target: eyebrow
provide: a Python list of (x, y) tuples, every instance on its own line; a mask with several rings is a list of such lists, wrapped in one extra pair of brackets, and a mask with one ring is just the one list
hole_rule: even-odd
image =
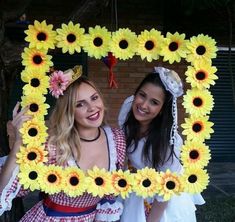
[[(79, 100), (77, 101), (76, 102), (76, 103), (85, 102), (85, 100)], [(96, 92), (89, 97), (91, 98), (97, 94), (99, 93), (97, 92)]]
[[(151, 100), (153, 100), (157, 102), (161, 103), (161, 101), (155, 98), (151, 98)], [(146, 95), (147, 95), (145, 91), (141, 90), (139, 90), (139, 92), (144, 93)]]

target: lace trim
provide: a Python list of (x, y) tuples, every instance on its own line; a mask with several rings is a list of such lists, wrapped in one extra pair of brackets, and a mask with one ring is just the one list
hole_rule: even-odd
[(116, 170), (117, 155), (116, 146), (114, 139), (114, 135), (110, 127), (106, 126), (102, 128), (105, 130), (105, 131), (107, 135), (108, 141), (109, 150), (110, 166), (109, 170), (111, 171)]
[(14, 170), (10, 179), (8, 183), (4, 189), (1, 194), (0, 205), (0, 216), (6, 211), (11, 209), (12, 205), (12, 201), (17, 195), (21, 187), (21, 186), (18, 182), (15, 191), (14, 190), (8, 194), (8, 192), (13, 186), (13, 184), (19, 172), (19, 166), (17, 166)]

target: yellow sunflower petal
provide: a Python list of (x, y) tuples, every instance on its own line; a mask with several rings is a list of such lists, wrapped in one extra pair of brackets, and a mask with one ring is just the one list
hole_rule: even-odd
[(141, 33), (137, 38), (138, 45), (136, 53), (141, 56), (142, 61), (143, 60), (146, 58), (148, 62), (151, 62), (152, 60), (156, 60), (160, 57), (159, 56), (161, 49), (163, 40), (164, 42), (164, 38), (161, 34), (161, 32), (155, 29), (151, 29), (150, 31), (145, 30), (141, 32)]
[(119, 170), (117, 171), (113, 171), (111, 177), (112, 188), (112, 192), (117, 195), (121, 195), (122, 198), (125, 198), (129, 196), (129, 194), (132, 190), (132, 184), (133, 178), (131, 174), (130, 175), (130, 171), (125, 171)]
[(147, 167), (140, 170), (139, 171), (138, 169), (136, 174), (134, 174), (134, 179), (133, 190), (138, 196), (142, 196), (144, 198), (151, 197), (157, 194), (158, 186), (159, 175), (156, 171), (155, 169), (147, 168)]
[(193, 65), (195, 62), (196, 61), (200, 61), (211, 62), (211, 59), (216, 58), (216, 53), (218, 49), (217, 49), (215, 40), (210, 37), (207, 35), (199, 34), (198, 36), (194, 36), (189, 39), (191, 40), (187, 43), (187, 47), (189, 51), (189, 52), (186, 58), (187, 61), (192, 63)]
[(211, 94), (208, 90), (201, 90), (194, 88), (190, 90), (187, 90), (186, 95), (183, 96), (183, 105), (186, 110), (186, 113), (188, 113), (197, 117), (205, 115), (210, 113), (213, 108), (214, 102), (213, 98)]
[(180, 62), (181, 60), (181, 58), (186, 58), (188, 50), (186, 44), (188, 41), (189, 40), (185, 40), (185, 34), (180, 34), (177, 32), (176, 32), (173, 34), (172, 34), (168, 32), (165, 39), (164, 39), (161, 52), (160, 53), (163, 57), (163, 61), (169, 61), (170, 65), (171, 64), (174, 62)]
[(42, 71), (35, 69), (26, 69), (21, 72), (21, 78), (23, 82), (27, 83), (23, 88), (23, 93), (24, 95), (28, 95), (32, 93), (45, 94), (49, 93), (48, 92), (49, 84), (49, 78), (44, 71)]
[(85, 29), (80, 27), (80, 24), (73, 24), (73, 22), (71, 20), (68, 25), (64, 24), (61, 25), (63, 26), (59, 29), (56, 29), (56, 30), (58, 34), (56, 38), (57, 42), (58, 40), (57, 46), (58, 48), (62, 48), (62, 52), (64, 53), (68, 52), (69, 54), (73, 54), (75, 51), (79, 53), (81, 52), (81, 47), (83, 43), (83, 41)]
[(53, 26), (54, 25), (47, 25), (45, 20), (42, 22), (41, 23), (36, 20), (34, 23), (34, 25), (29, 25), (28, 30), (24, 31), (27, 35), (28, 36), (24, 39), (29, 42), (29, 48), (44, 49), (46, 50), (50, 48), (50, 49), (54, 49), (55, 48), (56, 38), (55, 40), (56, 34), (56, 32), (52, 30)]
[(181, 157), (180, 157), (184, 167), (186, 168), (194, 165), (195, 166), (197, 167), (202, 168), (208, 165), (208, 163), (211, 158), (209, 147), (205, 145), (205, 144), (201, 142), (197, 142), (185, 141), (185, 143), (181, 148)]
[(40, 49), (42, 50), (39, 50), (35, 48), (25, 48), (23, 53), (22, 54), (22, 64), (28, 68), (26, 69), (37, 69), (41, 71), (41, 72), (45, 72), (49, 71), (50, 66), (54, 65), (53, 64), (52, 60), (51, 62), (52, 56), (48, 55), (47, 56), (47, 51)]
[(208, 121), (209, 117), (208, 116), (204, 116), (200, 117), (191, 116), (190, 118), (185, 118), (185, 123), (181, 124), (182, 128), (184, 129), (182, 133), (182, 134), (187, 136), (187, 140), (195, 142), (198, 141), (198, 142), (202, 142), (206, 139), (210, 139), (210, 135), (215, 131), (211, 128), (214, 124), (212, 122)]
[(97, 25), (95, 28), (90, 27), (89, 29), (89, 33), (84, 36), (83, 47), (84, 51), (87, 52), (90, 57), (94, 57), (97, 59), (99, 59), (107, 55), (110, 49), (109, 50), (109, 46), (111, 39), (111, 34), (105, 27), (101, 27)]
[(87, 184), (86, 183), (85, 175), (83, 171), (76, 167), (69, 167), (64, 170), (63, 183), (64, 183), (63, 187), (63, 191), (70, 196), (73, 197), (81, 195), (86, 191)]
[(102, 197), (105, 195), (110, 194), (111, 188), (111, 176), (110, 172), (106, 172), (105, 169), (99, 169), (95, 166), (92, 170), (88, 170), (87, 175), (88, 173), (88, 177), (86, 178), (87, 182), (89, 185), (87, 188), (87, 192), (92, 194), (93, 196), (97, 196)]
[(201, 193), (207, 186), (209, 183), (209, 177), (206, 170), (200, 169), (202, 168), (192, 166), (185, 169), (185, 171), (183, 175), (183, 177), (185, 185), (185, 192), (191, 193), (193, 194), (197, 193)]
[(119, 30), (113, 33), (112, 34), (112, 40), (110, 44), (110, 50), (116, 58), (118, 58), (124, 60), (132, 58), (135, 54), (137, 46), (137, 38), (136, 34), (129, 29), (127, 28), (120, 28)]
[(41, 173), (41, 170), (43, 166), (42, 163), (34, 163), (32, 164), (21, 164), (20, 167), (20, 172), (18, 173), (19, 183), (23, 185), (24, 189), (29, 189), (32, 191), (37, 190), (35, 189), (40, 189), (39, 181), (39, 177)]
[(186, 82), (190, 83), (192, 87), (195, 87), (199, 89), (208, 88), (210, 88), (210, 85), (214, 85), (215, 84), (215, 80), (219, 79), (218, 78), (215, 74), (217, 70), (218, 69), (210, 64), (210, 63), (202, 61), (203, 62), (196, 62), (195, 61), (194, 66), (189, 66), (187, 67), (187, 71), (185, 72), (186, 78)]
[(170, 199), (173, 195), (178, 194), (183, 191), (183, 185), (181, 181), (181, 178), (175, 173), (170, 172), (169, 168), (166, 172), (160, 172), (160, 177), (156, 178), (158, 179), (159, 189), (158, 194), (164, 197), (162, 198), (166, 201)]
[(45, 97), (39, 93), (31, 93), (26, 96), (22, 96), (21, 99), (22, 99), (21, 104), (22, 108), (29, 106), (29, 110), (28, 110), (27, 114), (31, 115), (35, 118), (42, 119), (45, 117), (43, 116), (48, 114), (48, 113), (47, 109), (50, 107), (49, 105), (45, 103), (46, 99), (46, 97)]
[(64, 177), (62, 168), (59, 166), (51, 165), (47, 165), (49, 166), (43, 166), (41, 170), (41, 172), (38, 179), (39, 179), (39, 182), (41, 190), (49, 194), (54, 194), (62, 191), (63, 188), (64, 190), (62, 179)]
[(47, 131), (47, 128), (44, 121), (33, 118), (32, 120), (25, 122), (20, 130), (20, 132), (22, 135), (23, 144), (28, 144), (34, 146), (40, 146), (41, 144), (46, 142), (47, 134), (46, 129)]
[(47, 156), (48, 152), (44, 149), (44, 146), (30, 146), (30, 145), (26, 147), (22, 146), (21, 145), (20, 151), (16, 154), (17, 158), (17, 161), (15, 161), (19, 164), (23, 164), (42, 163), (47, 161), (48, 160)]

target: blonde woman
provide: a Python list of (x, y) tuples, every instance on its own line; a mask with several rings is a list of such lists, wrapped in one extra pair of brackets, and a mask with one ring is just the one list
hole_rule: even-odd
[[(65, 72), (58, 71), (52, 77), (50, 90), (53, 95), (58, 98), (54, 109), (49, 120), (49, 137), (46, 146), (49, 153), (48, 164), (53, 164), (65, 167), (74, 166), (86, 171), (96, 166), (110, 171), (122, 168), (125, 156), (125, 140), (123, 132), (116, 128), (112, 128), (104, 124), (105, 114), (105, 106), (101, 94), (94, 84), (86, 78), (80, 75), (80, 70), (76, 67)], [(116, 201), (111, 197), (107, 198), (94, 197), (86, 192), (82, 196), (74, 197), (69, 197), (65, 192), (61, 192), (53, 195), (48, 195), (29, 210), (20, 221), (68, 221), (81, 222), (104, 221), (118, 221), (122, 212), (122, 204)], [(0, 202), (0, 213), (10, 209), (12, 199), (17, 196), (27, 193), (18, 182), (17, 172), (19, 167), (16, 163), (16, 155), (22, 142), (19, 130), (23, 123), (31, 118), (27, 113), (27, 107), (18, 112), (19, 105), (17, 105), (13, 112), (13, 123), (16, 133), (16, 140), (13, 148), (2, 170), (0, 178), (1, 204)], [(59, 90), (55, 84), (57, 74), (64, 81)]]

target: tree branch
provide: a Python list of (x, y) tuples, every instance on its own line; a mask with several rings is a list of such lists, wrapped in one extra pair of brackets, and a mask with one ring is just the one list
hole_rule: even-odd
[(106, 7), (108, 6), (109, 0), (88, 0), (90, 1), (83, 0), (81, 3), (76, 6), (74, 11), (71, 14), (68, 19), (68, 21), (78, 22), (81, 23), (85, 23), (89, 18), (93, 17), (99, 13), (101, 8)]

